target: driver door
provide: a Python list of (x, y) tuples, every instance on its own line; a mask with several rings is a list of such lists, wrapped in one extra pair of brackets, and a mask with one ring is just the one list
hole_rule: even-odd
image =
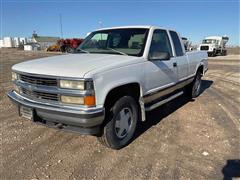
[(158, 29), (154, 30), (151, 44), (149, 52), (150, 57), (152, 53), (157, 53), (166, 52), (170, 54), (170, 60), (149, 60), (146, 62), (145, 69), (145, 83), (146, 93), (145, 93), (148, 98), (144, 99), (145, 103), (147, 103), (153, 100), (156, 100), (153, 98), (158, 98), (164, 95), (169, 93), (168, 88), (172, 86), (177, 83), (178, 79), (177, 72), (177, 67), (175, 67), (176, 62), (176, 58), (172, 58), (173, 55), (172, 50), (171, 44), (169, 38), (169, 36), (166, 30), (165, 30)]

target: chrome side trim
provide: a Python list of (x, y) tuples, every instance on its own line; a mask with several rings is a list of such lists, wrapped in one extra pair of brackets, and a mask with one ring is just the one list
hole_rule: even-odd
[(155, 92), (144, 96), (143, 99), (145, 104), (153, 101), (165, 95), (169, 94), (174, 91), (182, 88), (193, 81), (194, 77), (195, 76), (191, 77), (183, 81), (181, 81), (169, 87), (161, 89)]
[(148, 96), (160, 91), (166, 89), (175, 85), (177, 83), (172, 82), (172, 83), (167, 84), (160, 87), (155, 88), (150, 90), (146, 92), (145, 96)]
[(195, 74), (192, 74), (192, 75), (185, 77), (181, 79), (180, 78), (180, 82), (190, 79), (195, 77)]
[(168, 98), (158, 102), (150, 106), (145, 108), (146, 111), (150, 111), (168, 102), (178, 97), (183, 94), (183, 91), (182, 91), (178, 93), (173, 95)]

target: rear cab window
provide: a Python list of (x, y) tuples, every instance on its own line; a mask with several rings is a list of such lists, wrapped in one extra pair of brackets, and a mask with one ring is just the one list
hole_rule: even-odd
[(170, 31), (169, 30), (170, 34), (174, 47), (176, 56), (183, 56), (184, 54), (184, 53), (181, 42), (178, 35), (175, 31)]

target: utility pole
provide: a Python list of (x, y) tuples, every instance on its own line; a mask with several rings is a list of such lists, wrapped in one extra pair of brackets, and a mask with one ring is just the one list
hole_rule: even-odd
[[(102, 27), (102, 23), (104, 23), (100, 20), (98, 22), (101, 29)], [(101, 34), (101, 41), (102, 39), (102, 32)]]
[(63, 36), (62, 25), (62, 14), (59, 14), (60, 22), (60, 27), (61, 37), (63, 40)]

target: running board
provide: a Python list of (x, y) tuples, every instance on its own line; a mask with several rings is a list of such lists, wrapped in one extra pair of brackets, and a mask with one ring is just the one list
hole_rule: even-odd
[(150, 111), (168, 102), (178, 97), (183, 94), (183, 91), (181, 91), (167, 98), (152, 105), (147, 107), (145, 107), (145, 111)]

